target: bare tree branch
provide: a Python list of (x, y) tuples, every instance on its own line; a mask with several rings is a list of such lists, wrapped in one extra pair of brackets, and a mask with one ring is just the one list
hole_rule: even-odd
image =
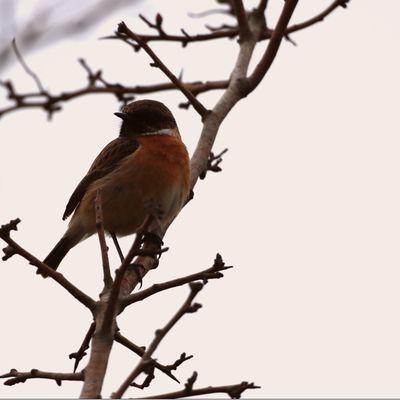
[(213, 264), (210, 268), (203, 271), (183, 277), (162, 283), (155, 284), (148, 288), (139, 292), (135, 293), (123, 298), (121, 301), (121, 305), (122, 309), (132, 304), (143, 300), (155, 294), (168, 289), (184, 285), (185, 284), (201, 280), (205, 284), (211, 279), (218, 279), (223, 277), (222, 271), (232, 268), (231, 266), (226, 266), (221, 257), (218, 253)]
[(185, 96), (202, 118), (203, 120), (209, 111), (197, 100), (197, 99), (184, 85), (166, 66), (152, 50), (142, 38), (129, 29), (123, 21), (118, 25), (118, 29), (117, 36), (119, 33), (122, 40), (126, 39), (125, 35), (138, 43), (154, 61), (154, 65), (161, 69), (164, 73), (180, 90)]
[(15, 38), (12, 41), (12, 47), (15, 53), (18, 60), (26, 72), (26, 73), (32, 77), (36, 84), (38, 88), (40, 93), (45, 93), (45, 90), (39, 78), (35, 72), (30, 68), (29, 67), (22, 56), (22, 55), (18, 49)]
[(220, 386), (209, 386), (204, 388), (194, 389), (193, 388), (194, 383), (197, 378), (197, 374), (198, 373), (194, 372), (185, 385), (185, 389), (178, 391), (174, 392), (155, 395), (154, 396), (144, 397), (146, 399), (174, 399), (186, 397), (200, 396), (208, 394), (223, 393), (227, 394), (233, 399), (239, 399), (244, 391), (251, 389), (258, 389), (261, 387), (248, 382), (243, 382), (239, 384)]
[(86, 351), (89, 347), (90, 342), (93, 336), (95, 329), (95, 322), (93, 322), (90, 326), (80, 347), (77, 352), (76, 352), (69, 354), (69, 359), (75, 359), (74, 367), (74, 371), (75, 373), (77, 369), (80, 362), (87, 353), (86, 352)]
[[(179, 359), (176, 360), (173, 364), (169, 365), (162, 365), (157, 360), (153, 360), (154, 367), (158, 369), (175, 381), (179, 384), (179, 380), (172, 374), (172, 371), (177, 369), (183, 362), (189, 360), (194, 356), (187, 356), (186, 353), (182, 353)], [(129, 340), (118, 332), (115, 335), (115, 341), (119, 343), (132, 351), (141, 357), (145, 354), (145, 348), (136, 345)]]
[(9, 373), (4, 374), (0, 376), (0, 379), (9, 378), (4, 383), (5, 385), (10, 386), (20, 383), (23, 383), (30, 379), (45, 379), (54, 380), (60, 387), (63, 381), (83, 381), (84, 377), (84, 372), (65, 373), (49, 372), (42, 371), (34, 369), (28, 372), (20, 372), (15, 369), (11, 369)]
[(275, 58), (283, 38), (285, 34), (286, 28), (299, 0), (286, 0), (282, 11), (276, 26), (272, 34), (270, 41), (264, 54), (247, 81), (248, 85), (247, 91), (250, 92), (255, 89), (264, 77)]
[(317, 15), (301, 23), (295, 24), (291, 26), (286, 29), (285, 34), (289, 34), (297, 31), (302, 30), (322, 21), (338, 7), (347, 8), (347, 4), (351, 1), (349, 0), (335, 0), (331, 5), (327, 7), (324, 11)]
[[(7, 91), (9, 99), (15, 101), (15, 105), (7, 106), (0, 110), (0, 117), (16, 110), (26, 108), (41, 108), (47, 112), (50, 118), (54, 112), (61, 110), (61, 103), (71, 100), (78, 97), (90, 94), (112, 94), (116, 96), (119, 101), (126, 102), (134, 99), (126, 95), (143, 94), (167, 90), (175, 90), (179, 88), (173, 83), (166, 83), (144, 86), (140, 85), (136, 86), (126, 86), (119, 84), (112, 84), (100, 79), (98, 80), (106, 86), (95, 86), (90, 84), (86, 87), (79, 89), (70, 91), (66, 91), (58, 95), (53, 95), (48, 92), (28, 93), (17, 93), (10, 81), (5, 81), (0, 83)], [(176, 41), (184, 43), (195, 41), (211, 40), (221, 38), (232, 38), (238, 35), (238, 28), (194, 36), (186, 35), (180, 36), (168, 35), (161, 37), (158, 35), (140, 35), (141, 39), (147, 42), (157, 40)], [(316, 16), (301, 23), (290, 26), (285, 31), (285, 36), (303, 29), (322, 21), (338, 7), (346, 8), (347, 4), (350, 0), (335, 0), (328, 8)], [(204, 82), (189, 82), (183, 84), (194, 96), (211, 90), (226, 89), (229, 83), (228, 79), (219, 81)], [(259, 41), (271, 38), (271, 30), (264, 30), (259, 33)], [(79, 61), (84, 67), (83, 59)], [(109, 38), (116, 39), (116, 35)]]
[(163, 328), (156, 331), (155, 336), (150, 345), (143, 355), (142, 358), (136, 367), (129, 375), (116, 392), (111, 395), (111, 398), (116, 399), (121, 398), (127, 389), (134, 381), (140, 373), (142, 373), (147, 366), (151, 363), (151, 357), (164, 337), (180, 319), (184, 314), (196, 312), (201, 306), (200, 304), (192, 303), (193, 300), (198, 293), (204, 286), (200, 283), (190, 283), (190, 293), (187, 299), (181, 307), (168, 323)]
[[(139, 35), (133, 32), (122, 22), (114, 38), (122, 39), (136, 50), (143, 48), (154, 61), (151, 65), (161, 69), (172, 82), (155, 85), (127, 87), (117, 83), (109, 83), (103, 76), (101, 70), (92, 70), (84, 59), (78, 60), (87, 73), (87, 86), (82, 89), (62, 93), (56, 96), (45, 90), (38, 77), (26, 64), (15, 45), (17, 56), (27, 73), (34, 78), (39, 90), (33, 93), (18, 94), (11, 81), (2, 82), (13, 105), (0, 110), (0, 116), (17, 109), (35, 107), (44, 109), (50, 116), (60, 110), (62, 103), (85, 94), (100, 93), (114, 94), (123, 104), (133, 99), (131, 95), (166, 90), (180, 90), (201, 116), (203, 123), (201, 135), (191, 161), (191, 190), (196, 184), (198, 179), (204, 177), (208, 170), (218, 172), (224, 151), (216, 156), (212, 152), (213, 145), (222, 121), (238, 102), (256, 88), (268, 71), (277, 53), (283, 38), (290, 40), (289, 34), (317, 23), (340, 6), (345, 7), (349, 0), (336, 0), (326, 10), (303, 23), (287, 27), (298, 0), (286, 0), (275, 30), (271, 31), (267, 28), (264, 15), (268, 0), (260, 0), (257, 8), (247, 14), (242, 0), (218, 0), (229, 5), (229, 13), (237, 17), (238, 27), (222, 25), (218, 28), (212, 28), (209, 34), (192, 36), (182, 29), (182, 35), (169, 35), (164, 29), (162, 16), (157, 13), (154, 22), (139, 16), (158, 35)], [(199, 282), (222, 277), (222, 271), (227, 268), (218, 254), (212, 267), (198, 273), (152, 286), (138, 293), (131, 294), (144, 275), (159, 264), (156, 256), (167, 250), (159, 248), (146, 239), (141, 250), (143, 235), (138, 233), (130, 250), (117, 272), (113, 283), (108, 258), (101, 205), (101, 193), (97, 193), (95, 204), (96, 222), (102, 257), (104, 288), (100, 295), (100, 301), (96, 302), (73, 285), (60, 274), (38, 260), (10, 238), (10, 230), (17, 230), (18, 219), (0, 228), (0, 236), (8, 245), (4, 250), (4, 261), (18, 253), (41, 271), (52, 277), (70, 293), (92, 311), (94, 322), (90, 327), (78, 351), (69, 356), (75, 359), (74, 372), (92, 342), (89, 361), (83, 373), (64, 374), (50, 373), (33, 370), (29, 373), (12, 370), (10, 376), (2, 375), (15, 382), (38, 377), (60, 381), (68, 375), (73, 380), (85, 380), (80, 397), (91, 398), (100, 396), (109, 356), (115, 340), (143, 358), (112, 397), (119, 399), (130, 385), (140, 388), (147, 387), (153, 379), (155, 369), (159, 369), (172, 379), (177, 380), (171, 372), (190, 357), (183, 353), (172, 365), (161, 365), (152, 356), (163, 338), (186, 312), (195, 312), (201, 305), (191, 303), (203, 285)], [(238, 56), (229, 79), (220, 81), (183, 83), (181, 77), (176, 77), (149, 47), (147, 43), (153, 40), (176, 41), (185, 45), (192, 42), (240, 35)], [(154, 339), (147, 350), (135, 345), (119, 333), (116, 321), (117, 314), (127, 306), (159, 292), (191, 282), (191, 292), (184, 304), (163, 329), (156, 331)], [(226, 393), (233, 398), (239, 398), (244, 390), (257, 388), (253, 383), (243, 382), (237, 385), (192, 389), (198, 374), (194, 374), (188, 381), (184, 390), (156, 396), (160, 398), (175, 398), (214, 393)], [(197, 94), (216, 89), (226, 89), (214, 108), (210, 112), (196, 98)], [(261, 39), (271, 39), (261, 59), (250, 76), (248, 76), (249, 65), (256, 45)], [(143, 372), (146, 376), (143, 382), (135, 383), (136, 378)], [(135, 256), (140, 269), (130, 268)], [(146, 230), (150, 222), (149, 216), (142, 230)]]
[(0, 238), (4, 240), (8, 245), (7, 247), (3, 249), (5, 255), (2, 259), (5, 261), (13, 255), (17, 254), (26, 259), (32, 265), (38, 268), (40, 271), (49, 276), (68, 291), (72, 296), (93, 312), (96, 304), (94, 300), (75, 286), (60, 273), (49, 267), (27, 251), (14, 241), (10, 236), (10, 230), (17, 230), (17, 225), (20, 221), (18, 218), (5, 225), (2, 225), (0, 229)]
[(267, 7), (268, 3), (269, 0), (260, 0), (260, 2), (257, 8), (257, 13), (260, 14), (264, 14)]
[[(144, 94), (170, 90), (179, 90), (174, 83), (164, 83), (149, 85), (125, 86), (118, 84), (113, 84), (107, 83), (106, 86), (95, 86), (90, 84), (80, 89), (62, 92), (61, 94), (55, 95), (48, 92), (42, 93), (17, 93), (14, 87), (10, 81), (0, 82), (0, 83), (7, 91), (9, 99), (14, 101), (15, 105), (7, 106), (0, 110), (0, 117), (16, 110), (27, 108), (40, 108), (47, 112), (51, 118), (54, 112), (62, 110), (61, 103), (83, 96), (91, 94), (111, 94), (116, 96), (119, 102), (126, 103), (134, 98), (127, 95)], [(194, 96), (208, 91), (224, 89), (228, 86), (229, 80), (220, 80), (218, 81), (194, 82), (184, 83), (185, 87), (193, 93)]]
[(140, 249), (143, 237), (143, 233), (147, 231), (147, 229), (150, 224), (152, 217), (149, 216), (144, 223), (141, 230), (137, 233), (134, 242), (124, 260), (119, 268), (116, 273), (116, 277), (111, 289), (106, 310), (105, 313), (103, 323), (101, 329), (108, 329), (111, 325), (117, 309), (117, 303), (118, 297), (120, 293), (121, 284), (125, 273), (128, 267), (133, 259), (138, 253)]
[(246, 40), (249, 36), (251, 34), (245, 9), (242, 0), (232, 0), (233, 9), (234, 9), (238, 22), (240, 40)]
[(44, 5), (41, 8), (35, 7), (33, 15), (26, 19), (17, 22), (16, 18), (17, 4), (18, 0), (1, 0), (0, 21), (2, 28), (2, 36), (3, 42), (0, 46), (0, 60), (1, 58), (0, 70), (4, 69), (13, 59), (13, 53), (12, 46), (9, 45), (11, 38), (16, 37), (21, 48), (24, 52), (36, 50), (42, 45), (51, 43), (61, 39), (70, 38), (74, 35), (81, 33), (89, 29), (118, 9), (124, 8), (134, 5), (137, 0), (101, 0), (80, 2), (80, 6), (75, 9), (69, 6), (67, 11), (65, 7), (70, 4), (74, 5), (78, 3), (73, 1), (66, 2), (62, 0), (47, 2), (48, 1), (36, 2)]

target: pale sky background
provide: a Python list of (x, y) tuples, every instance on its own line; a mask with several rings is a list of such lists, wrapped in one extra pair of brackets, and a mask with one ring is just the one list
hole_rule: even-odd
[[(339, 9), (324, 22), (292, 36), (299, 46), (284, 42), (269, 73), (255, 93), (240, 102), (222, 125), (214, 151), (229, 147), (222, 165), (223, 173), (211, 174), (196, 186), (195, 199), (181, 213), (164, 240), (171, 250), (163, 256), (160, 267), (146, 276), (144, 286), (203, 270), (211, 264), (217, 251), (222, 254), (226, 263), (236, 266), (222, 280), (210, 282), (196, 299), (204, 306), (198, 313), (184, 317), (157, 349), (155, 356), (161, 363), (170, 364), (184, 351), (195, 356), (176, 372), (183, 384), (195, 369), (199, 374), (197, 387), (253, 381), (263, 388), (246, 393), (246, 397), (400, 397), (400, 261), (399, 118), (399, 0), (352, 0), (347, 10)], [(114, 97), (95, 95), (69, 101), (50, 124), (41, 110), (27, 110), (0, 119), (0, 224), (17, 217), (23, 220), (13, 238), (42, 259), (67, 228), (61, 216), (69, 196), (103, 146), (117, 136), (120, 121), (112, 114), (120, 107)], [(23, 259), (15, 257), (0, 266), (0, 295), (2, 322), (0, 346), (0, 374), (14, 368), (21, 370), (72, 371), (73, 363), (67, 356), (78, 349), (92, 316), (53, 281), (40, 279)], [(87, 77), (75, 59), (83, 56), (93, 68), (102, 68), (107, 79), (132, 85), (166, 81), (161, 71), (147, 67), (149, 60), (144, 53), (134, 53), (124, 44), (96, 39), (111, 33), (121, 19), (141, 33), (147, 29), (136, 16), (140, 11), (150, 18), (159, 10), (164, 16), (167, 31), (178, 32), (181, 27), (194, 34), (207, 22), (217, 24), (221, 17), (193, 21), (186, 12), (206, 10), (212, 1), (146, 1), (129, 11), (119, 11), (90, 31), (31, 53), (25, 58), (51, 91), (82, 87)], [(151, 45), (176, 74), (183, 68), (187, 80), (226, 79), (237, 51), (236, 41), (221, 40), (182, 48), (177, 44), (157, 44)], [(183, 288), (158, 295), (126, 312), (118, 319), (122, 333), (139, 345), (149, 345), (155, 329), (163, 326), (185, 299), (189, 289)], [(59, 269), (75, 284), (95, 297), (101, 290), (101, 263), (96, 236), (73, 248)], [(53, 381), (32, 380), (12, 387), (0, 386), (0, 397), (78, 397), (82, 383), (64, 383), (59, 389)], [(150, 96), (166, 103), (175, 115), (184, 140), (192, 154), (201, 126), (197, 113), (176, 108), (183, 99), (182, 94), (169, 92)], [(115, 343), (102, 395), (108, 397), (136, 365), (137, 357)], [(299, 22), (320, 12), (331, 2), (302, 0), (291, 22)], [(16, 63), (1, 78), (10, 78), (23, 90), (35, 89), (31, 80)], [(159, 372), (147, 395), (178, 390), (179, 386)], [(283, 1), (270, 0), (271, 26)], [(221, 94), (217, 92), (199, 97), (210, 108)], [(143, 393), (132, 387), (125, 396), (138, 397)], [(113, 268), (117, 266), (116, 252), (111, 248)], [(267, 43), (262, 41), (255, 56), (260, 55)], [(127, 250), (132, 237), (121, 241)]]

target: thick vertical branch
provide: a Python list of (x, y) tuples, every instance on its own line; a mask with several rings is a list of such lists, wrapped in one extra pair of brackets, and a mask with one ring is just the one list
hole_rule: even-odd
[(116, 326), (115, 321), (109, 329), (100, 329), (103, 325), (104, 321), (105, 310), (107, 306), (107, 302), (99, 302), (97, 305), (97, 309), (95, 315), (95, 320), (96, 328), (92, 339), (90, 355), (88, 363), (85, 369), (84, 378), (84, 383), (81, 391), (80, 398), (89, 399), (101, 397), (101, 392), (110, 354), (112, 347), (116, 330)]

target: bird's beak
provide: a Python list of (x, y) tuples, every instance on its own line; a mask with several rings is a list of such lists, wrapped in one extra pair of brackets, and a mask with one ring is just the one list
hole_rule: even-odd
[(129, 116), (127, 113), (123, 112), (116, 112), (113, 114), (125, 121), (128, 120)]

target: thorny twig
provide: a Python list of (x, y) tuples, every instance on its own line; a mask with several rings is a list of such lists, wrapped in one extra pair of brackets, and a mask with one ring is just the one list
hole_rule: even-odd
[(210, 386), (203, 388), (193, 389), (194, 384), (197, 378), (197, 372), (194, 372), (185, 385), (185, 389), (178, 391), (169, 393), (165, 393), (147, 397), (143, 397), (146, 399), (174, 399), (186, 397), (200, 396), (208, 394), (223, 393), (227, 394), (233, 399), (239, 399), (244, 391), (251, 389), (258, 389), (261, 387), (254, 384), (255, 383), (243, 382), (237, 384), (221, 386)]
[(217, 254), (213, 264), (210, 268), (197, 273), (165, 282), (155, 284), (148, 288), (132, 294), (121, 300), (121, 307), (124, 308), (132, 304), (143, 300), (155, 294), (168, 289), (184, 285), (185, 284), (201, 280), (204, 285), (211, 279), (218, 279), (224, 276), (221, 271), (223, 271), (232, 268), (232, 266), (225, 266), (221, 256)]
[(223, 161), (222, 156), (229, 150), (226, 148), (216, 155), (212, 152), (210, 152), (207, 165), (207, 169), (201, 174), (199, 175), (200, 179), (205, 179), (207, 172), (208, 171), (217, 172), (221, 172), (222, 168), (218, 165)]
[[(154, 367), (158, 369), (175, 381), (179, 383), (179, 381), (172, 373), (172, 371), (176, 370), (182, 363), (192, 358), (192, 355), (187, 356), (186, 353), (182, 353), (179, 359), (176, 360), (173, 364), (167, 365), (161, 365), (158, 361), (154, 360)], [(132, 351), (141, 357), (145, 354), (145, 347), (141, 347), (136, 345), (129, 340), (118, 332), (115, 335), (115, 341), (119, 343)]]
[(116, 399), (121, 398), (127, 389), (135, 380), (139, 375), (147, 369), (149, 365), (153, 365), (151, 358), (152, 355), (164, 337), (181, 318), (187, 313), (192, 313), (197, 311), (202, 306), (197, 303), (192, 303), (193, 300), (198, 293), (203, 287), (202, 283), (190, 283), (190, 294), (182, 306), (167, 324), (163, 328), (156, 331), (154, 339), (146, 350), (137, 366), (129, 375), (121, 385), (118, 390), (111, 395), (111, 398)]
[(73, 372), (74, 371), (75, 373), (77, 369), (80, 362), (87, 353), (86, 352), (86, 351), (89, 347), (89, 345), (95, 330), (95, 323), (93, 322), (90, 326), (80, 347), (77, 352), (76, 352), (69, 354), (69, 359), (75, 359)]

